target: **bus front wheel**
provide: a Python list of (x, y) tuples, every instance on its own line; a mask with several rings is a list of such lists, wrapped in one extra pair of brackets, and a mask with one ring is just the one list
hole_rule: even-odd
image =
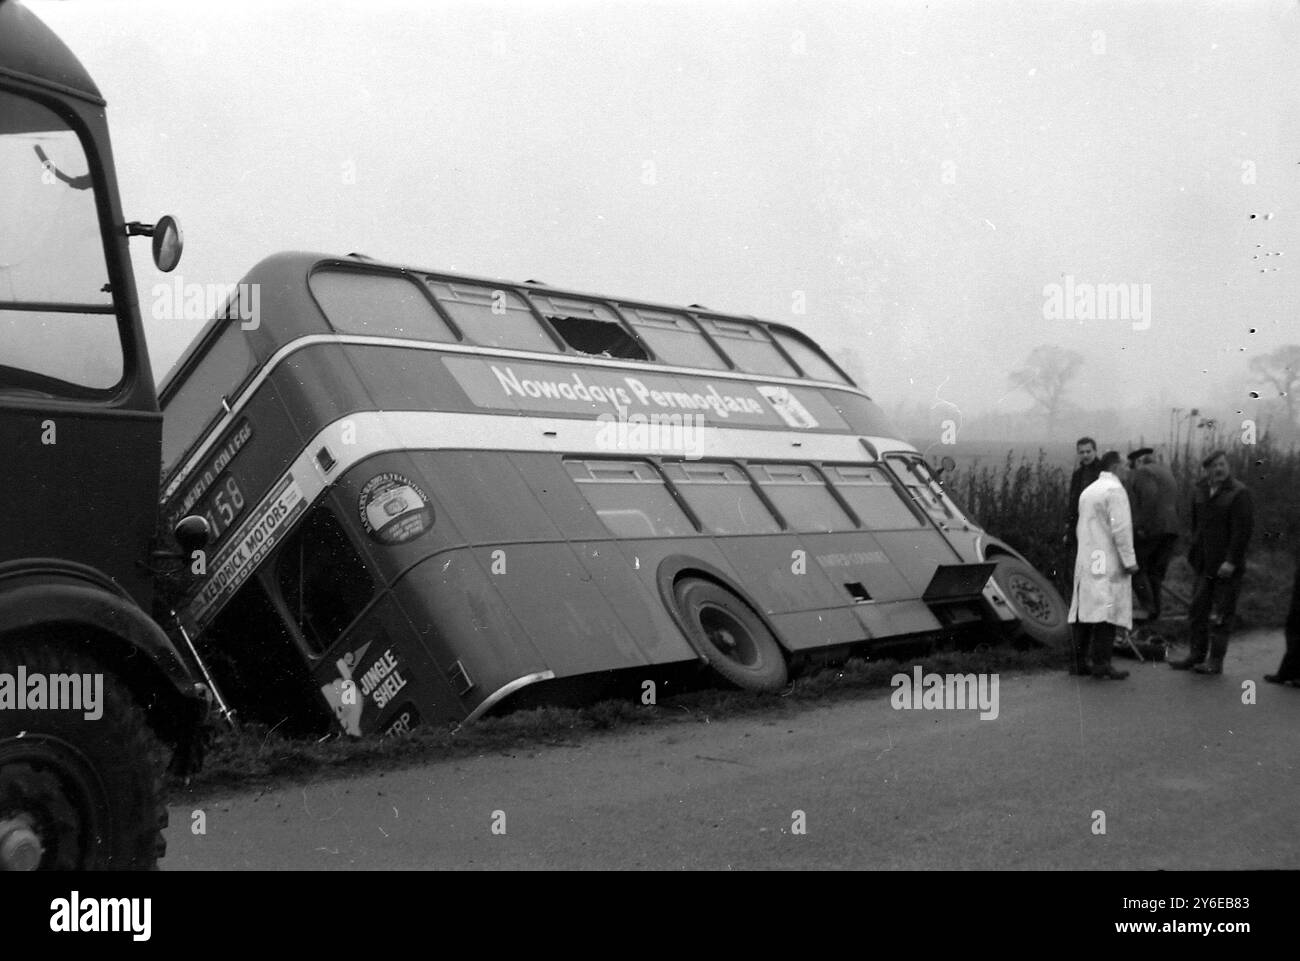
[(1069, 650), (1070, 630), (1067, 620), (1068, 611), (1060, 596), (1051, 583), (1029, 564), (1012, 555), (1000, 555), (994, 558), (996, 566), (992, 576), (1020, 620), (1013, 630), (1012, 639), (1018, 646), (1036, 646), (1062, 650)]
[(690, 638), (715, 672), (725, 680), (744, 690), (768, 692), (781, 690), (787, 684), (788, 672), (784, 656), (772, 633), (754, 611), (734, 593), (711, 581), (697, 578), (685, 578), (675, 586), (675, 595), (679, 611), (686, 625)]

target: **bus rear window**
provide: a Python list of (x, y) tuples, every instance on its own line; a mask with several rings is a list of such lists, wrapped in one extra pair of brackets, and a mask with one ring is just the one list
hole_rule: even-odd
[(441, 306), (469, 340), (482, 346), (557, 353), (558, 347), (533, 314), (526, 303), (513, 291), (426, 278), (425, 283)]
[(873, 530), (884, 530), (912, 528), (924, 525), (924, 521), (911, 510), (898, 490), (879, 467), (853, 465), (849, 466), (825, 466), (825, 472), (838, 492), (858, 515), (864, 527)]
[(218, 415), (224, 412), (223, 400), (229, 401), (255, 365), (255, 358), (237, 322), (226, 322), (220, 332), (174, 392), (168, 391), (163, 404), (163, 438), (162, 442), (163, 470), (170, 470), (189, 446)]
[(586, 500), (612, 534), (619, 537), (648, 537), (688, 535), (697, 533), (694, 526), (667, 489), (661, 477), (650, 463), (642, 461), (567, 460), (564, 464)]
[(400, 275), (371, 273), (355, 270), (318, 270), (311, 275), (310, 287), (331, 326), (339, 333), (395, 337), (453, 343), (457, 338), (414, 281)]
[(771, 502), (794, 530), (811, 533), (853, 530), (857, 526), (831, 492), (824, 479), (811, 465), (797, 464), (750, 464), (749, 469)]
[(638, 334), (649, 346), (660, 362), (673, 365), (720, 370), (727, 370), (727, 364), (687, 315), (647, 308), (621, 306), (622, 311)]
[(744, 471), (737, 465), (729, 463), (697, 462), (664, 464), (665, 474), (676, 487), (687, 504), (710, 532), (720, 534), (771, 533), (780, 532), (780, 526), (754, 489)]
[(813, 344), (794, 334), (777, 329), (772, 329), (771, 333), (776, 340), (799, 366), (807, 378), (838, 383), (849, 383), (846, 379)]
[(727, 320), (707, 318), (701, 320), (703, 327), (729, 356), (738, 369), (751, 373), (790, 377), (798, 377), (797, 372), (780, 352), (764, 330), (756, 325)]
[(638, 360), (649, 360), (645, 350), (630, 334), (610, 308), (600, 303), (545, 295), (531, 294), (532, 303), (571, 348), (585, 354), (601, 357)]

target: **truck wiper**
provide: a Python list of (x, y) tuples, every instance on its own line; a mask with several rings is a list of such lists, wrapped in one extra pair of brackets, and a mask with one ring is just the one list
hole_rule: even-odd
[(92, 185), (92, 179), (89, 173), (78, 177), (74, 177), (64, 173), (48, 158), (41, 146), (37, 144), (34, 149), (44, 168), (49, 170), (60, 180), (76, 190), (83, 190), (90, 189)]

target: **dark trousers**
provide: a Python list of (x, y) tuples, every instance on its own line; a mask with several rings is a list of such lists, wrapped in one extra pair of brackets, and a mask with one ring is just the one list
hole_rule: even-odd
[(1135, 598), (1148, 613), (1148, 619), (1153, 622), (1159, 619), (1162, 608), (1162, 585), (1177, 542), (1177, 534), (1171, 533), (1148, 538), (1135, 538), (1135, 553), (1139, 571), (1133, 576), (1132, 585)]
[(1300, 562), (1298, 562), (1291, 597), (1290, 607), (1285, 627), (1286, 650), (1277, 673), (1283, 680), (1300, 680)]
[(1116, 634), (1116, 625), (1108, 622), (1087, 623), (1076, 622), (1071, 624), (1074, 652), (1074, 665), (1079, 672), (1086, 672), (1090, 667), (1093, 672), (1103, 671), (1110, 666)]
[[(1238, 569), (1231, 577), (1224, 579), (1211, 576), (1198, 575), (1189, 613), (1189, 626), (1190, 658), (1197, 662), (1204, 660), (1207, 652), (1212, 660), (1221, 661), (1226, 653), (1229, 637), (1236, 620), (1235, 611), (1245, 571)], [(1217, 603), (1219, 618), (1212, 624), (1210, 617)]]

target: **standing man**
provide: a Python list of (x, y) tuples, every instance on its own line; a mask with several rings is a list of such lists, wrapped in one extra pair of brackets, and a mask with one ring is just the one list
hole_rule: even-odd
[[(1186, 659), (1170, 662), (1172, 668), (1179, 670), (1193, 669), (1200, 674), (1220, 674), (1235, 618), (1235, 609), (1245, 571), (1245, 557), (1253, 527), (1253, 502), (1250, 490), (1232, 476), (1225, 451), (1216, 450), (1202, 461), (1208, 475), (1197, 482), (1192, 503), (1192, 543), (1187, 557), (1197, 579), (1189, 614), (1189, 654)], [(1211, 614), (1217, 598), (1220, 618), (1211, 628)]]
[(1123, 680), (1129, 672), (1114, 669), (1111, 662), (1117, 627), (1132, 628), (1132, 597), (1131, 576), (1137, 569), (1132, 537), (1132, 525), (1128, 495), (1121, 481), (1122, 461), (1118, 451), (1108, 451), (1099, 460), (1099, 477), (1082, 492), (1078, 503), (1077, 542), (1073, 593), (1068, 619), (1071, 624), (1074, 642), (1074, 660), (1071, 673), (1084, 673), (1086, 657), (1093, 679)]
[(1072, 475), (1068, 497), (1067, 514), (1065, 526), (1065, 541), (1073, 546), (1076, 542), (1076, 530), (1079, 518), (1079, 499), (1083, 491), (1099, 477), (1101, 466), (1097, 458), (1097, 447), (1094, 438), (1084, 436), (1076, 442), (1076, 451), (1078, 466)]
[(1158, 621), (1161, 613), (1163, 581), (1178, 539), (1179, 525), (1177, 510), (1178, 488), (1172, 470), (1157, 460), (1151, 447), (1143, 447), (1128, 455), (1132, 469), (1128, 481), (1133, 517), (1135, 550), (1139, 571), (1132, 584), (1138, 601), (1147, 613), (1148, 622)]
[(1285, 626), (1285, 652), (1277, 673), (1264, 675), (1264, 681), (1300, 687), (1300, 548), (1296, 555), (1296, 565), (1289, 611)]

